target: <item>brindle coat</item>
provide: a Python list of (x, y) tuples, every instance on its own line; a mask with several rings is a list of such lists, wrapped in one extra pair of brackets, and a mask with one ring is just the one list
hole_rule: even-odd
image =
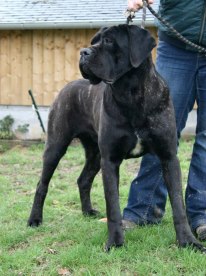
[(78, 183), (83, 213), (87, 215), (94, 215), (98, 212), (93, 209), (90, 199), (90, 192), (93, 180), (101, 166), (104, 186), (108, 224), (108, 238), (106, 249), (109, 250), (111, 246), (122, 246), (124, 241), (121, 219), (118, 190), (119, 182), (119, 167), (123, 159), (140, 156), (149, 152), (157, 155), (161, 161), (163, 174), (168, 190), (173, 212), (174, 223), (178, 244), (183, 247), (189, 245), (202, 251), (206, 250), (194, 237), (188, 224), (183, 202), (180, 167), (176, 154), (177, 139), (176, 132), (175, 116), (168, 89), (163, 80), (156, 71), (151, 58), (151, 51), (155, 44), (154, 40), (147, 31), (134, 26), (122, 25), (113, 27), (101, 29), (92, 40), (91, 47), (81, 50), (80, 69), (84, 78), (70, 83), (64, 87), (53, 104), (49, 115), (48, 130), (48, 137), (44, 154), (42, 174), (37, 189), (28, 225), (37, 226), (42, 223), (43, 204), (48, 190), (49, 182), (58, 163), (66, 151), (73, 138), (79, 138), (85, 148), (86, 162), (82, 172), (78, 179)]

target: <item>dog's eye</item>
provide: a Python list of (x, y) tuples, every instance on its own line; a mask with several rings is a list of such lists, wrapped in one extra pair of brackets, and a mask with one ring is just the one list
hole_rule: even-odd
[(104, 38), (103, 40), (105, 44), (107, 44), (111, 45), (113, 43), (112, 39), (108, 38)]

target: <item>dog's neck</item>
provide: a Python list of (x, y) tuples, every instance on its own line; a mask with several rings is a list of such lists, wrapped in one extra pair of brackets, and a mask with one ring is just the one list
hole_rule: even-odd
[[(163, 89), (161, 89), (161, 86), (165, 86), (164, 81), (160, 77), (155, 68), (151, 57), (149, 57), (137, 68), (133, 68), (124, 76), (116, 81), (114, 84), (108, 86), (106, 93), (110, 99), (117, 103), (118, 109), (122, 110), (122, 114), (126, 117), (129, 117), (130, 122), (136, 127), (137, 122), (141, 122), (141, 124), (144, 124), (143, 120), (147, 117), (145, 114), (150, 114), (154, 112), (161, 112), (162, 102), (168, 101), (168, 94), (162, 94)], [(151, 102), (151, 98), (153, 99)]]
[(128, 103), (132, 109), (132, 107), (136, 108), (138, 103), (141, 101), (141, 105), (143, 104), (144, 100), (145, 91), (148, 90), (148, 87), (150, 83), (152, 72), (153, 69), (154, 71), (154, 65), (153, 65), (151, 57), (149, 57), (137, 68), (133, 68), (123, 76), (120, 78), (114, 83), (110, 85), (114, 99), (121, 105), (125, 105), (124, 104), (128, 107)]

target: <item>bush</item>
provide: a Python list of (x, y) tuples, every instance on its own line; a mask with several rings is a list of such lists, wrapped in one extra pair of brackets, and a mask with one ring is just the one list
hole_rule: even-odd
[(14, 119), (9, 115), (5, 116), (1, 121), (0, 119), (0, 139), (12, 139), (13, 137), (12, 126), (14, 122)]

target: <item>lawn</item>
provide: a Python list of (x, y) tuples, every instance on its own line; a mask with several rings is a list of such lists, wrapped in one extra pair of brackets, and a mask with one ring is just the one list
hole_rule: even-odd
[[(170, 205), (168, 202), (165, 216), (161, 225), (153, 226), (138, 227), (134, 230), (125, 233), (125, 247), (113, 249), (108, 254), (103, 251), (107, 235), (107, 226), (95, 219), (82, 216), (78, 191), (76, 180), (84, 163), (84, 153), (79, 143), (74, 143), (69, 149), (67, 153), (61, 161), (52, 179), (45, 204), (43, 224), (38, 228), (33, 229), (26, 226), (39, 176), (41, 171), (43, 146), (42, 144), (27, 147), (17, 146), (7, 150), (5, 145), (0, 147), (0, 229), (0, 275), (7, 276), (22, 275), (44, 275), (128, 275), (206, 275), (206, 256), (188, 249), (179, 249), (176, 245)], [(120, 198), (122, 210), (126, 203), (130, 184), (138, 168), (140, 160), (134, 159), (123, 162), (121, 167)], [(181, 142), (179, 155), (183, 176), (183, 185), (185, 186), (192, 147), (192, 140), (185, 140)], [(92, 192), (93, 205), (105, 216), (105, 203), (100, 172), (94, 182)]]

